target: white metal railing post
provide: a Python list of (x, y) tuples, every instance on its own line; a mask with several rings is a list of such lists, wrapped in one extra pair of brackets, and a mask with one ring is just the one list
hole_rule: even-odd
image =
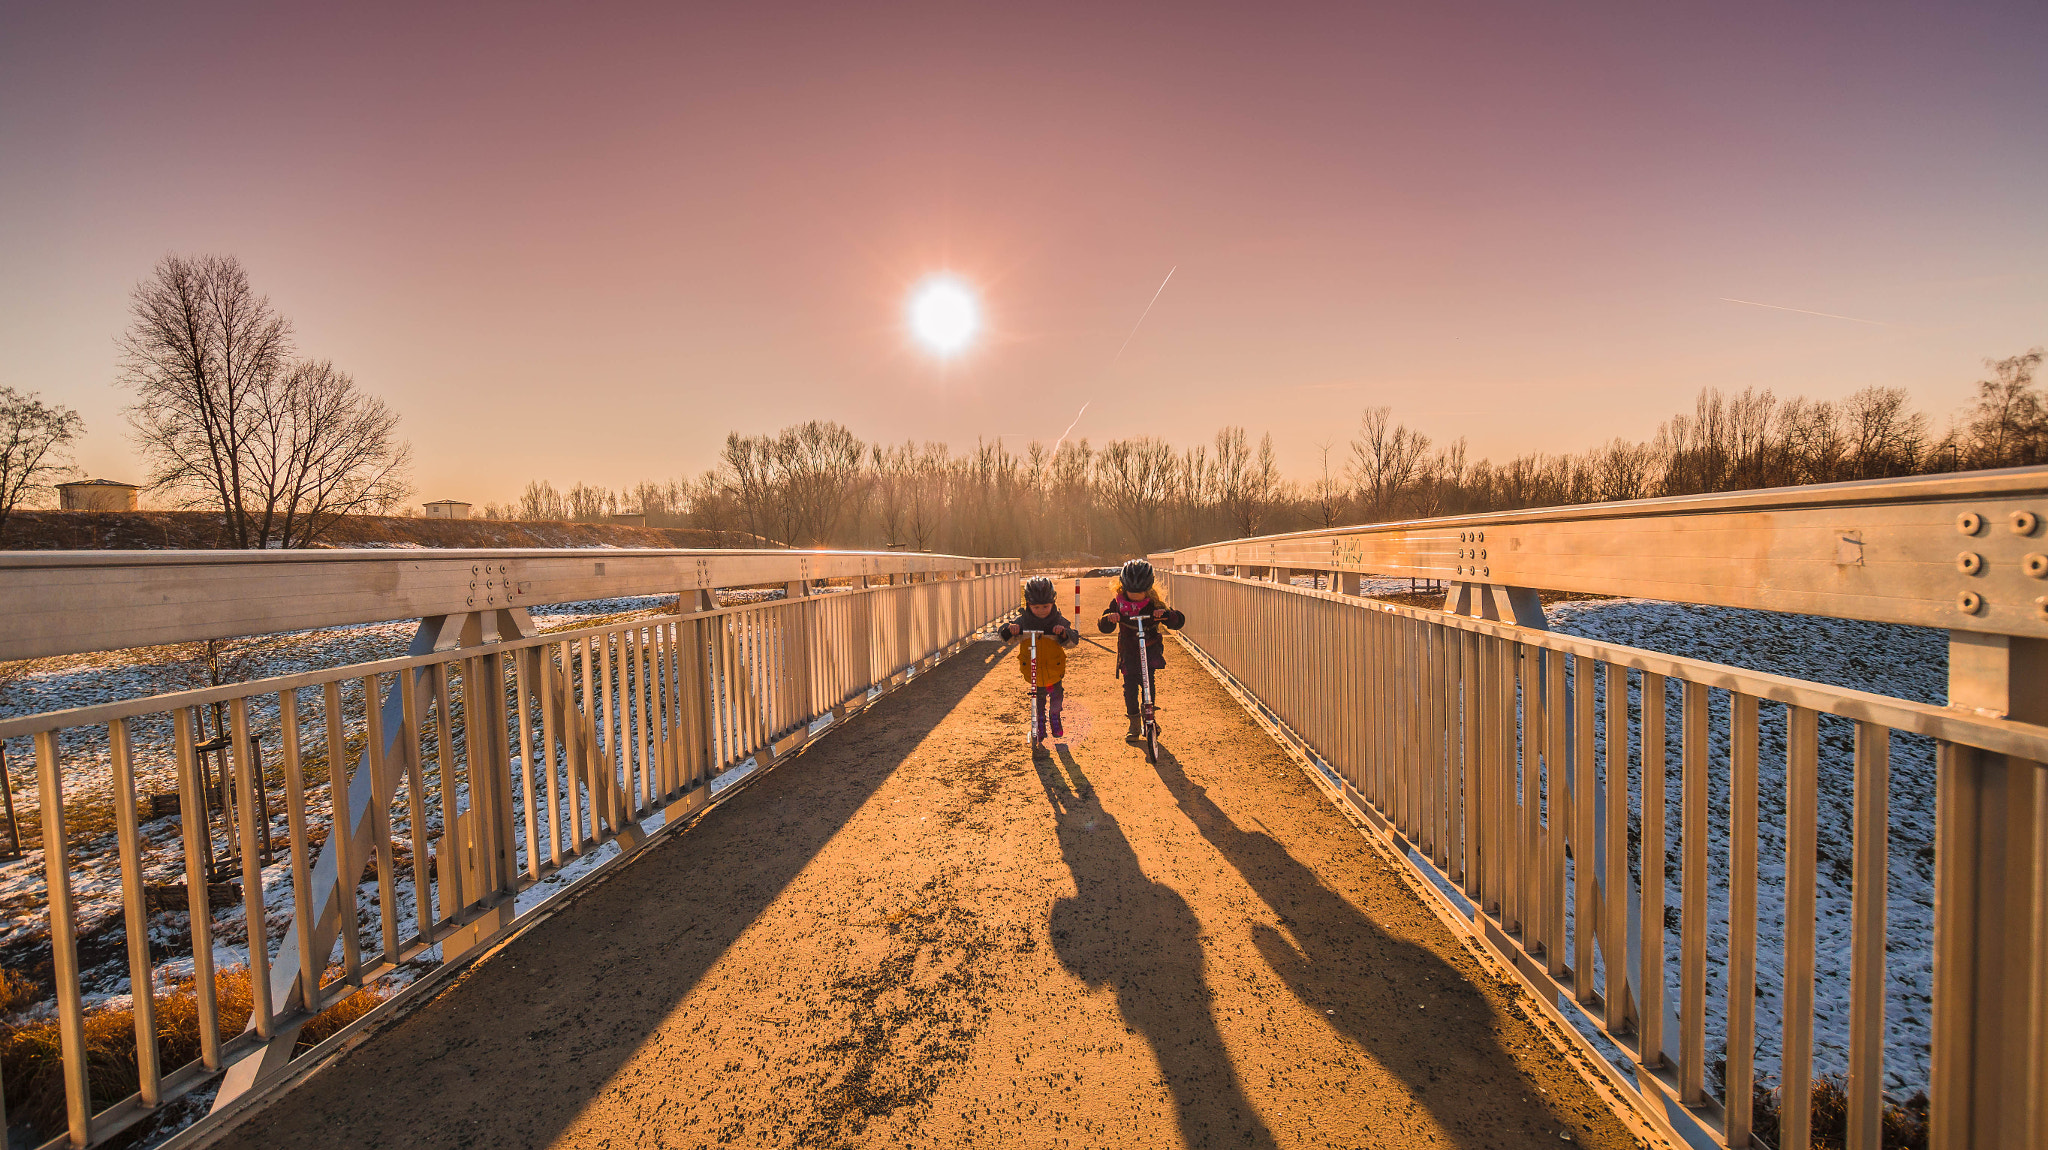
[[(1988, 1150), (1992, 1147), (2048, 1145), (2048, 776), (2044, 764), (1945, 742), (1938, 746), (1934, 1041), (1930, 1145), (1935, 1150)], [(2048, 723), (2048, 640), (1950, 632), (1950, 706), (2035, 723)]]

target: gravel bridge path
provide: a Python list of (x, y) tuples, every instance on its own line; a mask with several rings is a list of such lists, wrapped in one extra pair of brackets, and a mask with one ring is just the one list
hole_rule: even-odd
[[(888, 697), (634, 860), (220, 1140), (226, 1146), (497, 1147), (901, 1146), (1166, 1147), (1630, 1147), (1638, 1142), (1576, 1073), (1552, 1036), (1517, 1008), (1518, 986), (1491, 974), (1222, 689), (1176, 647), (1161, 683), (1166, 752), (1155, 768), (1123, 740), (1122, 703), (1107, 650), (1084, 644), (1069, 663), (1066, 739), (1035, 758), (1026, 747), (1026, 697), (1009, 648), (982, 642)], [(1098, 611), (1108, 588), (1091, 584), (1083, 604)]]

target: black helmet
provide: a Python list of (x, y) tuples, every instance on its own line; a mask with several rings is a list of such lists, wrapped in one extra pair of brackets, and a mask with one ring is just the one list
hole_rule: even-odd
[(1153, 587), (1154, 574), (1152, 566), (1145, 559), (1130, 559), (1121, 568), (1121, 586), (1126, 593), (1136, 593), (1148, 591)]
[(1024, 590), (1026, 604), (1052, 604), (1056, 602), (1056, 589), (1052, 580), (1045, 576), (1035, 576), (1026, 581)]

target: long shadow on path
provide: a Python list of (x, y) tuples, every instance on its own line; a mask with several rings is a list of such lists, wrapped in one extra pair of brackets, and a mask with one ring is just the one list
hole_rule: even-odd
[[(1389, 934), (1268, 834), (1244, 830), (1182, 766), (1172, 753), (1162, 749), (1156, 771), (1180, 808), (1207, 841), (1284, 923), (1287, 935), (1261, 923), (1253, 926), (1254, 944), (1298, 998), (1322, 1014), (1411, 1090), (1458, 1146), (1481, 1150), (1512, 1144), (1556, 1146), (1561, 1119), (1503, 1044), (1503, 1030), (1521, 1033), (1525, 1042), (1537, 1035), (1525, 1020), (1506, 1016), (1460, 971), (1431, 949)], [(1568, 1067), (1553, 1085), (1585, 1089)], [(1617, 1135), (1622, 1130), (1612, 1115), (1595, 1115)], [(1585, 1115), (1574, 1115), (1573, 1128), (1583, 1128)]]
[[(233, 1147), (535, 1147), (553, 1145), (717, 962), (919, 746), (922, 740), (995, 666), (971, 648), (876, 703), (811, 751), (760, 777), (693, 826), (657, 842), (443, 992), (228, 1133), (218, 1145)], [(651, 1145), (662, 1136), (660, 1116), (626, 1117), (634, 1145)], [(687, 1074), (675, 1083), (678, 1093), (693, 1088)]]
[(1214, 1020), (1199, 921), (1178, 892), (1147, 877), (1118, 822), (1104, 810), (1070, 751), (1063, 745), (1056, 748), (1065, 778), (1046, 755), (1035, 756), (1039, 777), (1056, 812), (1058, 843), (1077, 890), (1075, 896), (1058, 900), (1051, 911), (1050, 930), (1054, 948), (1066, 970), (1090, 985), (1111, 987), (1126, 1025), (1145, 1038), (1173, 1095), (1183, 1138), (1189, 1146), (1275, 1146), (1274, 1138), (1247, 1099)]

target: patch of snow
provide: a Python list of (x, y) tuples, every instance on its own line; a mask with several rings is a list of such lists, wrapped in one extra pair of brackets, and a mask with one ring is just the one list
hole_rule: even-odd
[[(1930, 629), (1631, 599), (1559, 602), (1547, 609), (1552, 628), (1562, 633), (1931, 704), (1945, 701), (1947, 634)], [(1930, 1073), (1935, 777), (1934, 740), (1893, 731), (1890, 739), (1884, 1084), (1895, 1100), (1927, 1088)], [(1818, 849), (1814, 1055), (1816, 1073), (1843, 1073), (1848, 1055), (1855, 728), (1849, 720), (1823, 714), (1819, 722)], [(1759, 706), (1757, 1068), (1760, 1082), (1776, 1081), (1782, 1035), (1786, 788), (1786, 709), (1768, 702)], [(1730, 700), (1726, 691), (1709, 692), (1708, 1023), (1711, 1061), (1727, 1015)], [(1672, 682), (1666, 699), (1666, 904), (1677, 909), (1682, 897), (1681, 690)], [(1640, 832), (1640, 725), (1631, 716), (1631, 830)], [(1678, 1002), (1677, 911), (1667, 917), (1666, 1003)], [(1643, 861), (1632, 847), (1631, 872), (1640, 877)], [(1640, 680), (1631, 677), (1631, 699), (1640, 707)], [(1597, 718), (1604, 747), (1605, 707)]]

